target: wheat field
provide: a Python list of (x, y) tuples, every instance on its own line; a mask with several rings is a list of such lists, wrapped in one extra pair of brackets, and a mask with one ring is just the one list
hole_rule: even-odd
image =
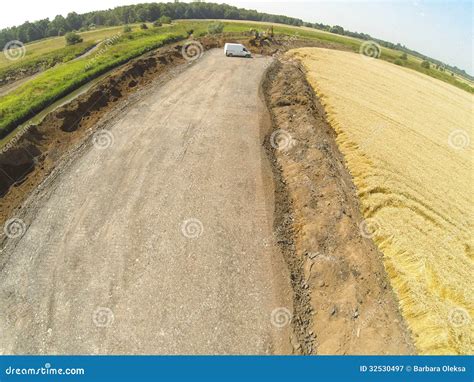
[(365, 222), (360, 227), (365, 237), (372, 237), (384, 256), (384, 264), (394, 290), (398, 297), (403, 315), (412, 333), (413, 339), (420, 354), (472, 354), (474, 350), (474, 294), (472, 278), (474, 271), (472, 234), (473, 216), (473, 145), (470, 139), (473, 135), (473, 96), (455, 87), (424, 75), (389, 63), (354, 53), (315, 48), (304, 48), (289, 52), (290, 57), (301, 61), (307, 72), (308, 79), (325, 108), (330, 123), (337, 133), (337, 142), (355, 182), (361, 202)]

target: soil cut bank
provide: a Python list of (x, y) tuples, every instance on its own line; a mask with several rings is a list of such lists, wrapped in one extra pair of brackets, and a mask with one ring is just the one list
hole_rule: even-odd
[(412, 354), (414, 350), (409, 333), (398, 310), (398, 305), (383, 266), (380, 253), (372, 241), (364, 236), (360, 228), (363, 223), (358, 198), (350, 175), (335, 141), (335, 133), (327, 123), (324, 111), (307, 82), (303, 70), (295, 63), (283, 59), (270, 68), (263, 86), (274, 130), (266, 139), (267, 150), (273, 162), (277, 182), (275, 231), (291, 272), (294, 292), (295, 330), (304, 354)]

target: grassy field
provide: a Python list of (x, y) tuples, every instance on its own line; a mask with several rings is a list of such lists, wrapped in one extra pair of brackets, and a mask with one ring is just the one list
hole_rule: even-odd
[(79, 33), (83, 39), (83, 42), (72, 46), (67, 46), (64, 36), (45, 39), (25, 45), (25, 56), (18, 60), (9, 60), (6, 55), (0, 54), (0, 84), (8, 78), (20, 79), (30, 74), (50, 68), (60, 63), (64, 63), (70, 61), (86, 52), (105, 39), (121, 35), (123, 27), (119, 27), (106, 28)]
[[(21, 61), (23, 62), (36, 59), (42, 56), (51, 54), (53, 52), (57, 52), (63, 49), (67, 49), (66, 42), (64, 36), (55, 37), (41, 40), (26, 45), (25, 57)], [(114, 35), (122, 33), (123, 26), (117, 27), (105, 28), (79, 33), (78, 33), (83, 39), (83, 43), (76, 45), (81, 47), (94, 45), (99, 42)], [(0, 70), (8, 66), (14, 65), (17, 63), (10, 60), (3, 54), (0, 57)]]
[[(141, 30), (137, 28), (131, 33), (121, 36), (116, 42), (105, 50), (97, 60), (93, 54), (75, 61), (64, 63), (48, 70), (4, 96), (0, 98), (0, 137), (5, 137), (17, 124), (22, 122), (36, 112), (101, 74), (129, 60), (166, 43), (186, 38), (185, 25), (175, 25), (156, 28), (151, 28), (147, 30)], [(199, 30), (199, 26), (195, 26), (195, 30)]]
[[(167, 26), (154, 28), (149, 24), (149, 30), (141, 30), (138, 25), (133, 25), (132, 39), (123, 35), (123, 26), (99, 29), (81, 33), (84, 40), (81, 44), (66, 47), (64, 37), (52, 38), (26, 45), (26, 56), (18, 61), (9, 61), (1, 54), (0, 59), (0, 77), (40, 66), (47, 70), (16, 88), (7, 94), (0, 97), (0, 139), (29, 117), (54, 101), (108, 70), (125, 62), (130, 59), (170, 41), (187, 37), (186, 30), (193, 29), (196, 37), (206, 33), (210, 20), (181, 20)], [(348, 37), (302, 27), (293, 27), (276, 24), (253, 22), (225, 21), (225, 33), (240, 33), (255, 29), (263, 31), (270, 25), (274, 25), (275, 33), (337, 44), (358, 52), (362, 41)], [(418, 59), (409, 56), (404, 65), (469, 91), (474, 91), (467, 83), (459, 81), (445, 73), (433, 69), (427, 70), (420, 67)], [(100, 59), (91, 63), (91, 56), (72, 60), (99, 42), (112, 37), (117, 37), (116, 43), (103, 54)], [(381, 59), (393, 62), (400, 56), (401, 52), (383, 48)], [(90, 67), (84, 70), (88, 63)]]
[(412, 330), (417, 348), (423, 354), (472, 354), (474, 347), (473, 323), (474, 311), (474, 288), (471, 280), (474, 272), (472, 232), (473, 217), (472, 178), (473, 147), (469, 140), (473, 135), (472, 114), (473, 96), (457, 88), (407, 69), (352, 53), (324, 49), (307, 48), (294, 51), (293, 55), (301, 59), (308, 72), (308, 78), (325, 105), (331, 124), (337, 133), (337, 142), (344, 155), (358, 190), (366, 223), (361, 228), (367, 236), (372, 237), (384, 255), (384, 263), (394, 289), (399, 298), (403, 314)]

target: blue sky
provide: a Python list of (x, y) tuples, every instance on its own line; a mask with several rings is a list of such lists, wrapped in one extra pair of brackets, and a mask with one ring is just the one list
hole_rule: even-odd
[(270, 13), (284, 14), (290, 16), (297, 17), (310, 22), (320, 22), (331, 25), (338, 24), (351, 31), (363, 32), (394, 43), (398, 42), (422, 53), (465, 70), (473, 75), (473, 9), (471, 1), (349, 1), (345, 0), (327, 1), (246, 1), (235, 1), (229, 0), (229, 4), (252, 8)]
[[(227, 1), (212, 1), (219, 3), (224, 2), (241, 7), (255, 9), (269, 13), (274, 13), (297, 17), (310, 22), (320, 22), (333, 25), (338, 24), (349, 30), (367, 33), (375, 37), (396, 43), (398, 42), (427, 55), (465, 70), (474, 75), (473, 62), (473, 8), (470, 0), (436, 1), (375, 0), (369, 1), (334, 0), (330, 1), (309, 0), (303, 1), (261, 1), (229, 0)], [(17, 0), (2, 2), (0, 17), (0, 28), (20, 24), (27, 20), (32, 21), (47, 17), (53, 18), (57, 14), (66, 15), (69, 11), (84, 12), (110, 8), (120, 5), (138, 3), (153, 2), (148, 0), (40, 0)]]

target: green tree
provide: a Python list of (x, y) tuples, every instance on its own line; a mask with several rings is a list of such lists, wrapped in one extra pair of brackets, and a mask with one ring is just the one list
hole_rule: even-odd
[(425, 60), (423, 62), (422, 60), (421, 67), (422, 67), (426, 69), (430, 69), (431, 66), (429, 61)]
[(83, 41), (82, 37), (76, 33), (72, 32), (68, 32), (65, 36), (66, 41), (67, 45), (73, 45), (79, 43)]
[(163, 24), (171, 24), (172, 20), (171, 17), (163, 15), (164, 16), (162, 16), (157, 20)]
[(82, 24), (81, 16), (79, 15), (75, 12), (72, 12), (68, 14), (66, 18), (66, 22), (69, 27), (69, 30), (77, 30), (81, 28)]

